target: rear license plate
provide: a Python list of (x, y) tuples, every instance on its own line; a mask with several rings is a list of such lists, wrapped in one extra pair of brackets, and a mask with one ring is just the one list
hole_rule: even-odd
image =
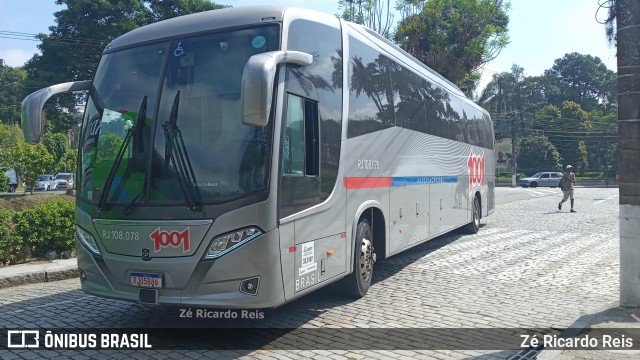
[(131, 273), (130, 282), (131, 286), (145, 287), (152, 288), (162, 288), (162, 275), (155, 273)]

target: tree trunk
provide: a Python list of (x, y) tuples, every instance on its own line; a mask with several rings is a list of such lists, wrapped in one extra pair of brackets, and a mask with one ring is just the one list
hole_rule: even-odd
[(617, 0), (616, 4), (617, 20), (618, 102), (620, 181), (619, 195), (620, 241), (620, 305), (628, 307), (640, 307), (640, 301), (640, 0)]

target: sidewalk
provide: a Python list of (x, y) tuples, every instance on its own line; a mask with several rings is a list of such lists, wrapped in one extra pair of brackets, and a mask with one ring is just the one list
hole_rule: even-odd
[(0, 289), (15, 286), (61, 280), (78, 277), (79, 275), (77, 268), (77, 259), (72, 258), (70, 259), (59, 259), (48, 262), (40, 262), (15, 265), (0, 267)]
[(594, 313), (584, 315), (577, 319), (563, 334), (563, 336), (581, 338), (587, 336), (597, 337), (600, 341), (603, 333), (614, 338), (629, 338), (633, 339), (633, 349), (609, 349), (603, 350), (599, 349), (577, 350), (570, 349), (560, 350), (542, 350), (535, 359), (542, 360), (594, 359), (636, 359), (640, 358), (640, 326), (640, 308), (625, 308), (619, 307), (617, 301), (593, 312)]

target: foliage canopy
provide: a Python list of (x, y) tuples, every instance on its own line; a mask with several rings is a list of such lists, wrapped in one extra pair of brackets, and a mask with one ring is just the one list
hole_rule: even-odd
[(395, 39), (403, 49), (445, 77), (470, 93), (480, 77), (479, 68), (496, 57), (508, 42), (508, 15), (509, 3), (502, 0), (430, 0), (424, 4), (421, 12), (401, 20), (396, 31)]

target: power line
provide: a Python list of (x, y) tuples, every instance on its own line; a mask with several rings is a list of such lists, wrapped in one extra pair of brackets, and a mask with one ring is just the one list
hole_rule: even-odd
[(67, 36), (45, 35), (45, 38), (41, 39), (37, 37), (44, 34), (36, 34), (15, 32), (3, 30), (0, 30), (0, 38), (16, 40), (29, 41), (35, 41), (71, 44), (77, 45), (81, 45), (101, 47), (105, 46), (108, 39), (101, 40), (97, 39), (80, 38)]

